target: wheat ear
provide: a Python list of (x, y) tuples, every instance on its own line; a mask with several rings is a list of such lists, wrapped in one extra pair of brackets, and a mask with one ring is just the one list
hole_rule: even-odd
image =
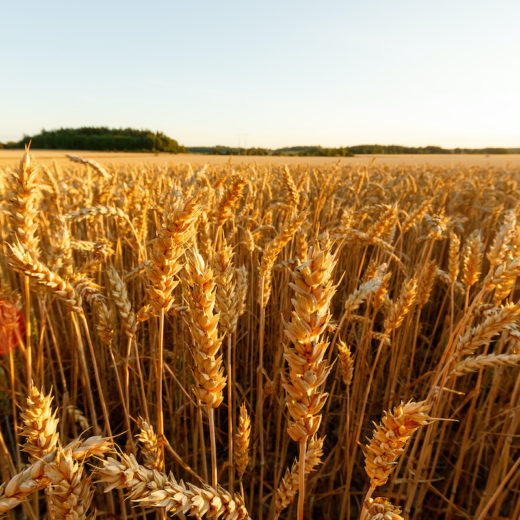
[(159, 445), (159, 440), (152, 426), (142, 418), (140, 417), (137, 421), (139, 432), (137, 436), (137, 440), (141, 446), (142, 450), (140, 453), (146, 466), (153, 469), (158, 469), (161, 467), (161, 463)]
[(299, 192), (287, 165), (282, 169), (282, 176), (283, 182), (287, 191), (288, 199), (293, 208), (297, 208), (299, 204), (300, 199)]
[(162, 508), (174, 515), (189, 515), (198, 518), (205, 516), (209, 518), (221, 518), (225, 520), (249, 520), (249, 516), (241, 498), (237, 496), (233, 497), (226, 491), (221, 488), (215, 489), (209, 486), (198, 487), (191, 484), (186, 485), (181, 481), (177, 481), (172, 474), (167, 475), (159, 471), (150, 469), (138, 464), (134, 456), (122, 454), (119, 461), (111, 457), (103, 461), (103, 465), (98, 470), (99, 481), (105, 485), (105, 492), (115, 489), (124, 489), (130, 499), (145, 507)]
[(251, 427), (251, 423), (245, 403), (243, 403), (240, 408), (240, 412), (238, 426), (235, 438), (235, 463), (238, 479), (241, 480), (249, 462), (249, 451)]
[(207, 267), (201, 256), (197, 251), (192, 251), (190, 262), (186, 269), (188, 274), (188, 285), (187, 296), (193, 343), (193, 372), (195, 383), (194, 391), (199, 400), (206, 406), (209, 418), (212, 464), (212, 485), (217, 488), (217, 466), (214, 415), (214, 409), (220, 405), (223, 399), (223, 389), (227, 383), (224, 375), (220, 351), (222, 338), (218, 333), (219, 314), (214, 314), (215, 300), (215, 283), (212, 270)]
[(194, 232), (194, 226), (199, 210), (196, 200), (188, 199), (181, 208), (177, 208), (167, 213), (165, 219), (157, 237), (153, 243), (151, 262), (147, 267), (148, 285), (148, 295), (149, 301), (156, 313), (168, 312), (174, 303), (173, 292), (178, 283), (177, 275), (181, 268), (180, 258), (184, 252), (186, 243), (190, 240)]
[(483, 246), (479, 230), (474, 230), (469, 236), (464, 247), (462, 257), (462, 264), (463, 268), (462, 273), (462, 281), (467, 288), (469, 288), (475, 284), (479, 280), (481, 273), (481, 267), (483, 255)]
[(343, 381), (348, 390), (353, 379), (354, 362), (351, 351), (349, 347), (343, 340), (339, 340), (336, 345), (338, 350), (339, 370)]
[(30, 457), (32, 461), (40, 460), (45, 456), (55, 450), (58, 440), (56, 410), (53, 411), (51, 406), (53, 398), (51, 394), (45, 395), (41, 392), (33, 385), (30, 386), (25, 409), (21, 415), (23, 422), (22, 434), (26, 439), (23, 449)]
[(322, 251), (317, 244), (309, 251), (308, 261), (298, 267), (292, 272), (293, 280), (291, 286), (295, 292), (291, 321), (285, 327), (285, 333), (292, 342), (293, 347), (286, 345), (283, 355), (289, 366), (289, 373), (283, 377), (283, 383), (287, 396), (287, 405), (291, 420), (287, 430), (292, 439), (299, 443), (300, 453), (298, 520), (302, 520), (305, 491), (304, 468), (307, 439), (315, 435), (321, 422), (321, 410), (329, 396), (322, 390), (331, 368), (324, 359), (329, 343), (321, 338), (327, 327), (331, 317), (329, 306), (335, 290), (331, 277), (335, 264), (335, 258), (328, 249)]
[(231, 180), (229, 187), (222, 197), (217, 210), (216, 215), (217, 225), (222, 226), (226, 220), (232, 217), (233, 213), (233, 208), (240, 197), (243, 188), (246, 184), (246, 181), (236, 174)]
[[(15, 475), (0, 487), (0, 512), (5, 512), (10, 510), (22, 503), (26, 498), (34, 492), (45, 488), (50, 482), (46, 474), (46, 465), (50, 464), (55, 460), (56, 452), (51, 452), (42, 459), (35, 462), (23, 471)], [(68, 444), (64, 449), (66, 451), (70, 449), (72, 460), (83, 460), (91, 456), (100, 457), (112, 449), (112, 445), (109, 439), (98, 436), (93, 436), (85, 440), (77, 439)]]
[(450, 375), (461, 376), (487, 368), (508, 366), (512, 367), (517, 366), (520, 362), (520, 354), (490, 354), (486, 355), (472, 356), (463, 359), (455, 365)]
[(186, 292), (193, 343), (192, 351), (194, 360), (193, 372), (196, 385), (194, 390), (197, 397), (204, 405), (214, 408), (218, 407), (223, 399), (222, 391), (226, 383), (226, 379), (223, 373), (222, 362), (222, 357), (219, 353), (222, 341), (222, 337), (218, 333), (219, 315), (214, 313), (216, 297), (213, 271), (207, 267), (199, 252), (193, 251), (190, 257), (190, 261), (186, 268), (188, 276), (187, 281), (189, 288)]
[(84, 467), (82, 463), (73, 460), (71, 449), (66, 450), (58, 449), (55, 460), (52, 464), (47, 465), (45, 471), (46, 475), (50, 482), (49, 491), (49, 510), (51, 518), (58, 520), (64, 519), (71, 520), (82, 520), (86, 518), (94, 492), (91, 486), (91, 477), (84, 474)]
[(404, 451), (407, 443), (414, 432), (421, 426), (428, 424), (432, 420), (428, 414), (430, 407), (425, 401), (419, 402), (411, 402), (394, 407), (393, 412), (385, 412), (381, 423), (377, 425), (369, 442), (363, 449), (365, 457), (365, 469), (370, 479), (370, 487), (364, 499), (361, 520), (367, 520), (367, 509), (370, 505), (371, 496), (376, 487), (385, 485), (396, 466), (396, 462)]
[(82, 312), (82, 306), (81, 298), (70, 283), (64, 280), (57, 274), (53, 272), (45, 265), (41, 262), (29, 251), (19, 243), (14, 245), (9, 245), (12, 254), (10, 260), (11, 267), (15, 270), (20, 272), (32, 279), (39, 285), (47, 288), (60, 299), (66, 303), (73, 311)]
[(262, 306), (265, 308), (269, 300), (272, 289), (272, 270), (276, 259), (285, 245), (289, 242), (305, 220), (307, 215), (304, 211), (293, 219), (265, 248), (260, 265), (260, 282), (259, 293)]
[(368, 499), (366, 506), (365, 520), (404, 520), (401, 514), (401, 509), (393, 504), (385, 498), (379, 497), (374, 499)]
[(417, 293), (417, 281), (415, 276), (404, 283), (398, 299), (396, 302), (392, 303), (388, 315), (385, 320), (384, 323), (385, 332), (388, 333), (400, 327), (403, 322), (405, 317), (410, 311), (415, 301)]
[(20, 162), (18, 169), (11, 176), (11, 182), (13, 191), (11, 195), (9, 212), (14, 236), (25, 248), (32, 252), (37, 258), (39, 255), (39, 242), (36, 235), (37, 227), (37, 199), (38, 195), (37, 188), (37, 168), (27, 149)]
[(235, 271), (232, 260), (233, 254), (232, 248), (227, 244), (224, 237), (216, 254), (213, 263), (215, 268), (216, 292), (216, 306), (220, 315), (219, 322), (222, 333), (225, 336), (234, 332), (235, 317), (237, 312), (236, 284)]
[(428, 424), (432, 419), (427, 415), (430, 408), (425, 402), (411, 402), (395, 406), (392, 412), (385, 412), (381, 422), (374, 431), (372, 439), (364, 448), (365, 460), (365, 469), (374, 487), (384, 485), (395, 468), (395, 462), (403, 452), (407, 442), (413, 433), (421, 426)]

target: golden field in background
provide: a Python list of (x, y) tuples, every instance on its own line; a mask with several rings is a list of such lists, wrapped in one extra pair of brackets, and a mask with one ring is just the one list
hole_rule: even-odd
[[(191, 154), (167, 154), (82, 151), (46, 150), (32, 150), (36, 160), (48, 163), (56, 160), (59, 164), (70, 163), (65, 154), (71, 154), (107, 163), (135, 164), (139, 163), (180, 165), (185, 164), (227, 164), (231, 159), (231, 164), (289, 165), (306, 164), (313, 166), (335, 165), (339, 160), (341, 165), (365, 165), (375, 160), (379, 164), (391, 165), (389, 166), (428, 164), (439, 166), (453, 167), (457, 165), (516, 167), (520, 166), (520, 154), (492, 155), (443, 155), (361, 155), (349, 158), (327, 157), (286, 157), (244, 156), (226, 156)], [(19, 161), (21, 150), (0, 150), (0, 166), (12, 166)]]
[(232, 157), (71, 152), (84, 164), (68, 161), (64, 152), (34, 151), (33, 155), (0, 150), (0, 410), (3, 418), (0, 439), (0, 512), (32, 518), (85, 518), (96, 510), (99, 518), (154, 519), (157, 511), (180, 517), (239, 519), (500, 520), (520, 518), (520, 298), (519, 156), (396, 156), (348, 158)]

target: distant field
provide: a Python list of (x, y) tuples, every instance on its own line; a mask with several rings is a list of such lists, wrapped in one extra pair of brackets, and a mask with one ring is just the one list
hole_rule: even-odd
[[(66, 156), (68, 152), (79, 156), (104, 162), (152, 163), (154, 164), (163, 163), (181, 164), (185, 163), (200, 164), (225, 164), (230, 161), (235, 164), (253, 163), (262, 164), (307, 164), (315, 166), (323, 166), (335, 164), (339, 159), (343, 165), (351, 164), (367, 164), (373, 160), (377, 162), (392, 165), (405, 165), (428, 164), (443, 166), (454, 166), (458, 164), (487, 166), (520, 167), (520, 154), (501, 155), (362, 155), (351, 158), (323, 157), (276, 157), (254, 156), (224, 156), (189, 154), (172, 155), (168, 154), (104, 152), (49, 150), (33, 150), (33, 154), (38, 161), (46, 162), (55, 161), (62, 163), (69, 162)], [(0, 165), (10, 165), (18, 161), (22, 154), (21, 150), (0, 150)]]

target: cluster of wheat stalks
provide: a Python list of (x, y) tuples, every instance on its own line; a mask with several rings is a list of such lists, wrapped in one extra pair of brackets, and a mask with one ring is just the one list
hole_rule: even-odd
[(516, 278), (520, 275), (519, 171), (488, 168), (370, 167), (226, 167), (105, 166), (73, 156), (70, 168), (39, 164), (26, 152), (18, 166), (0, 172), (0, 352), (1, 468), (0, 511), (14, 517), (17, 506), (27, 518), (85, 518), (95, 511), (99, 517), (142, 519), (168, 515), (229, 519), (326, 518), (394, 520), (398, 519), (520, 518), (520, 375), (520, 305)]

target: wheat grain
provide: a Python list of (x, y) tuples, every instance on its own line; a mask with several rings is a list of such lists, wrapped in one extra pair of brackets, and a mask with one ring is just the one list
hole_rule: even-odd
[(391, 502), (384, 498), (379, 497), (374, 499), (370, 498), (366, 507), (367, 508), (365, 520), (404, 520), (401, 514), (401, 509), (393, 505)]
[(197, 517), (220, 518), (224, 520), (244, 520), (250, 518), (239, 496), (233, 497), (221, 488), (216, 490), (206, 485), (201, 488), (190, 484), (186, 485), (181, 481), (177, 481), (172, 474), (168, 475), (138, 464), (134, 456), (122, 454), (119, 461), (111, 457), (104, 461), (102, 466), (98, 471), (99, 481), (105, 485), (105, 492), (115, 489), (124, 489), (130, 499), (145, 507), (163, 508), (174, 515), (182, 515), (186, 514)]
[(382, 423), (376, 426), (371, 441), (364, 447), (365, 461), (365, 469), (373, 486), (380, 486), (384, 485), (395, 468), (395, 462), (401, 455), (411, 435), (421, 426), (428, 424), (431, 420), (427, 413), (431, 407), (424, 402), (415, 402), (411, 402), (394, 407), (393, 412), (385, 412), (382, 419)]
[(247, 467), (249, 460), (249, 450), (251, 426), (250, 419), (244, 402), (240, 408), (239, 422), (237, 431), (235, 435), (235, 466), (239, 480), (242, 479), (244, 473)]
[(25, 443), (23, 447), (24, 451), (29, 454), (32, 461), (39, 460), (56, 449), (58, 438), (57, 430), (58, 420), (56, 417), (56, 412), (51, 409), (52, 399), (51, 394), (45, 395), (33, 385), (29, 388), (29, 395), (27, 398), (25, 409), (21, 415), (24, 425), (21, 433), (26, 439)]

